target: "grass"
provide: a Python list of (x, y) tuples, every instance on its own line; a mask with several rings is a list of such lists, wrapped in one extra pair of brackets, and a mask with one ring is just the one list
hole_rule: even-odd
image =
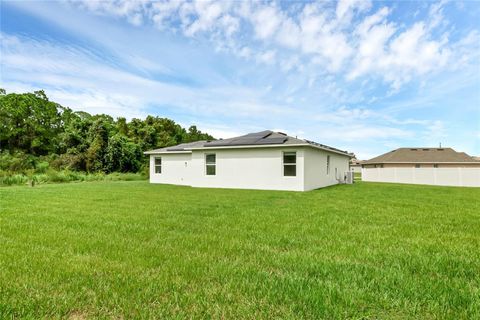
[(362, 180), (361, 177), (361, 172), (354, 172), (354, 181), (357, 182)]
[(206, 189), (149, 184), (143, 181), (128, 182), (101, 182), (41, 185), (34, 188), (22, 187), (0, 188), (0, 318), (58, 319), (121, 318), (151, 318), (310, 319), (479, 319), (480, 313), (480, 189), (365, 183), (337, 186), (304, 193), (263, 191)]

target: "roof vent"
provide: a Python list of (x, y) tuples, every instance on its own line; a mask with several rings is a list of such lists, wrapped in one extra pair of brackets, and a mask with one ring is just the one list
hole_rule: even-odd
[(429, 151), (431, 149), (425, 148), (424, 147), (423, 151)]
[(444, 149), (443, 148), (439, 148), (436, 150), (440, 151), (444, 151)]
[(413, 148), (412, 148), (409, 150), (416, 151), (419, 149)]

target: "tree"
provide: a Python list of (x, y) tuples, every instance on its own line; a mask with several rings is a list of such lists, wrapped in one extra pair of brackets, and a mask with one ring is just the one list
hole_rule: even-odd
[(41, 90), (30, 93), (17, 94), (13, 93), (7, 94), (4, 89), (0, 89), (0, 151), (9, 153), (14, 164), (10, 168), (21, 168), (16, 164), (24, 164), (29, 167), (34, 166), (38, 157), (47, 157), (54, 168), (63, 169), (111, 172), (115, 171), (130, 172), (137, 172), (148, 161), (143, 155), (142, 151), (174, 145), (185, 142), (213, 139), (209, 134), (203, 133), (195, 126), (191, 126), (188, 131), (171, 119), (154, 116), (147, 116), (144, 120), (135, 118), (130, 121), (121, 116), (116, 120), (110, 116), (103, 114), (94, 115), (81, 111), (74, 111), (49, 100), (45, 92)]
[(132, 142), (125, 136), (121, 134), (117, 134), (109, 138), (108, 145), (105, 156), (106, 170), (108, 172), (112, 172), (116, 171), (123, 172), (135, 172), (139, 170), (141, 166), (141, 162), (142, 154), (140, 147), (136, 144)]
[(107, 120), (103, 118), (97, 118), (93, 123), (90, 128), (87, 137), (89, 143), (89, 147), (86, 151), (86, 169), (88, 172), (101, 171), (106, 171), (105, 159), (106, 149), (108, 145), (108, 141), (109, 133), (108, 127)]
[(117, 128), (118, 132), (125, 136), (128, 136), (128, 127), (126, 119), (124, 117), (120, 117), (118, 118), (117, 119)]
[(58, 109), (59, 105), (53, 102), (50, 102), (43, 91), (37, 91), (33, 93), (19, 94), (11, 93), (13, 94), (0, 95), (0, 117), (2, 120), (0, 126), (0, 145), (6, 145), (9, 151), (22, 150), (34, 155), (45, 155), (56, 151), (57, 139), (62, 130), (61, 118)]

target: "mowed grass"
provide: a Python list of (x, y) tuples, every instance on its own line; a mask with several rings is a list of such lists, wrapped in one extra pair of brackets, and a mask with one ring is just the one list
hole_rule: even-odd
[(298, 319), (302, 318), (353, 319), (480, 319), (480, 189), (365, 183), (337, 186), (305, 193), (241, 190), (203, 189), (135, 182), (99, 182), (0, 188), (0, 318), (63, 319), (113, 318), (117, 319), (152, 318)]

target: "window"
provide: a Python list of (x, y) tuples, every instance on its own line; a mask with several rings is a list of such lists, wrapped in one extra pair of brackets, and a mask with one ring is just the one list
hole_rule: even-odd
[(283, 155), (283, 162), (284, 176), (296, 176), (296, 152), (284, 152)]
[(216, 154), (206, 154), (206, 175), (216, 175)]
[(327, 155), (327, 163), (326, 167), (327, 171), (327, 175), (329, 174), (330, 170), (330, 155)]
[(157, 174), (161, 174), (162, 172), (162, 158), (160, 157), (155, 157), (154, 161), (156, 162), (154, 162), (155, 172)]
[(438, 164), (434, 164), (433, 166), (434, 168), (438, 168)]
[(415, 167), (416, 168), (420, 168), (421, 167), (420, 164), (416, 164)]

